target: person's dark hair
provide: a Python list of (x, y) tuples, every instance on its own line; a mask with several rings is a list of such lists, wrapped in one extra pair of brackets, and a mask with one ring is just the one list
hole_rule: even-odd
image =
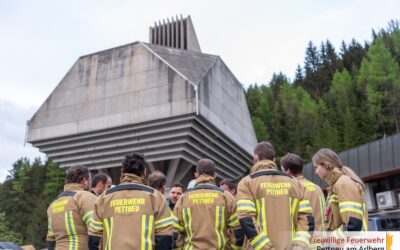
[(149, 186), (153, 188), (158, 190), (162, 188), (163, 188), (166, 183), (166, 177), (162, 172), (157, 170), (158, 171), (155, 171), (151, 174), (148, 176)]
[(171, 187), (171, 188), (175, 187), (179, 187), (183, 190), (181, 191), (184, 191), (184, 188), (182, 184), (180, 183), (174, 183)]
[(259, 160), (273, 160), (275, 157), (275, 151), (274, 147), (270, 142), (266, 141), (261, 141), (263, 142), (258, 143), (254, 149), (254, 154), (256, 154), (257, 155)]
[(125, 156), (124, 160), (122, 162), (122, 171), (123, 173), (127, 173), (134, 174), (138, 176), (142, 176), (144, 173), (147, 163), (145, 160), (143, 155), (139, 153), (135, 152)]
[(236, 182), (234, 180), (230, 179), (223, 179), (220, 183), (220, 185), (227, 185), (230, 191), (231, 190), (236, 190)]
[(99, 182), (103, 182), (101, 183), (106, 184), (109, 177), (107, 174), (103, 173), (98, 173), (96, 174), (92, 177), (91, 188), (97, 187), (96, 186)]
[(303, 162), (301, 157), (295, 154), (291, 153), (287, 153), (284, 157), (281, 158), (280, 163), (281, 167), (285, 170), (289, 169), (293, 174), (298, 174), (302, 173), (303, 169)]
[(78, 166), (73, 166), (67, 169), (66, 174), (67, 183), (81, 183), (84, 178), (89, 178), (90, 174), (88, 168), (84, 166), (80, 165), (76, 165)]
[(214, 176), (215, 172), (215, 165), (214, 161), (213, 161), (209, 159), (202, 159), (198, 161), (196, 167), (196, 171), (199, 175), (204, 174), (206, 174), (210, 176)]

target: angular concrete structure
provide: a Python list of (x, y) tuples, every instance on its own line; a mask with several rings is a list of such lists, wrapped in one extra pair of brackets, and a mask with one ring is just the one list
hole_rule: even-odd
[[(133, 151), (141, 151), (150, 163), (150, 170), (159, 169), (167, 174), (167, 184), (177, 181), (185, 183), (193, 177), (194, 165), (197, 160), (206, 157), (215, 160), (220, 178), (237, 178), (246, 171), (251, 164), (251, 152), (256, 140), (242, 86), (219, 56), (201, 53), (196, 49), (189, 50), (139, 42), (133, 43), (80, 57), (35, 114), (29, 122), (28, 141), (45, 153), (51, 159), (63, 166), (83, 164), (94, 170), (109, 172), (117, 183), (122, 156)], [(191, 24), (190, 18), (184, 22)], [(165, 31), (159, 26), (160, 33)]]

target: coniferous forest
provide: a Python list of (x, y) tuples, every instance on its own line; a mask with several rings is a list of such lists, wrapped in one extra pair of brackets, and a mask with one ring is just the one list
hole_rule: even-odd
[(268, 84), (253, 84), (246, 91), (246, 97), (258, 141), (263, 140), (269, 140), (275, 145), (278, 157), (289, 152), (300, 154), (307, 162), (320, 147), (328, 147), (338, 152), (390, 135), (400, 132), (400, 30), (398, 21), (390, 21), (387, 28), (372, 32), (372, 42), (362, 44), (353, 39), (348, 45), (343, 41), (339, 49), (334, 48), (329, 40), (317, 45), (310, 41), (305, 51), (304, 66), (298, 65), (293, 80), (283, 73), (275, 73)]
[[(275, 145), (278, 157), (289, 151), (298, 154), (308, 161), (320, 147), (329, 147), (338, 152), (396, 133), (400, 132), (400, 32), (399, 21), (390, 21), (387, 27), (378, 31), (372, 31), (371, 41), (362, 43), (354, 40), (348, 43), (343, 42), (340, 48), (335, 48), (329, 40), (316, 45), (311, 40), (305, 50), (304, 64), (297, 67), (293, 80), (283, 73), (275, 73), (268, 84), (252, 84), (246, 90), (246, 97), (258, 141), (269, 140)], [(11, 241), (20, 244), (32, 244), (39, 248), (45, 246), (47, 227), (46, 209), (50, 203), (62, 190), (66, 172), (50, 161), (42, 162), (39, 158), (32, 161), (22, 157), (11, 166), (2, 166), (11, 169), (7, 178), (0, 186), (0, 241)]]

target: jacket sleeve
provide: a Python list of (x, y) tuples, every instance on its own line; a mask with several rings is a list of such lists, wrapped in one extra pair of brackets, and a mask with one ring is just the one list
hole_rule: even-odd
[(97, 198), (97, 199), (94, 205), (93, 213), (90, 219), (89, 226), (89, 249), (96, 249), (96, 245), (98, 245), (102, 236), (103, 232), (104, 206), (104, 193)]
[(241, 229), (237, 211), (236, 206), (236, 200), (233, 196), (233, 195), (226, 191), (224, 193), (226, 199), (228, 216), (227, 215), (228, 221), (228, 229), (230, 241), (230, 247), (235, 250), (236, 249), (241, 249), (242, 246), (244, 241), (244, 234), (242, 229)]
[(175, 222), (174, 227), (175, 225), (174, 236), (174, 241), (173, 245), (174, 249), (182, 249), (184, 244), (185, 232), (184, 227), (184, 223), (182, 211), (182, 202), (183, 198), (181, 197), (175, 205), (173, 213), (174, 219), (175, 217)]
[(89, 192), (85, 191), (86, 192), (82, 192), (81, 196), (78, 199), (79, 209), (82, 220), (84, 221), (88, 228), (93, 214), (94, 205), (96, 201), (97, 197), (93, 194)]
[(243, 178), (238, 185), (237, 204), (237, 208), (240, 225), (245, 235), (250, 241), (250, 245), (254, 248), (258, 250), (274, 249), (272, 244), (269, 239), (267, 234), (265, 232), (261, 232), (256, 222), (256, 215), (257, 211), (256, 209), (255, 198), (249, 189), (248, 177)]
[(168, 208), (166, 200), (164, 196), (160, 192), (155, 192), (155, 196), (156, 200), (154, 204), (156, 204), (154, 218), (155, 240), (156, 245), (155, 250), (166, 250), (172, 248), (172, 240), (173, 230), (175, 219), (172, 215), (169, 208)]
[(52, 228), (51, 217), (49, 211), (48, 212), (48, 226), (47, 241), (47, 245), (49, 250), (54, 250), (55, 248), (55, 236), (54, 232)]
[(325, 206), (325, 198), (323, 193), (321, 189), (317, 186), (315, 191), (312, 193), (313, 197), (313, 201), (310, 201), (313, 208), (312, 212), (314, 217), (315, 225), (315, 231), (322, 231), (323, 229), (324, 220)]
[(334, 191), (337, 195), (339, 203), (339, 209), (340, 215), (343, 225), (339, 227), (336, 231), (359, 231), (366, 230), (367, 226), (366, 221), (365, 203), (363, 201), (363, 191), (361, 185), (352, 181), (345, 182), (339, 183), (337, 187), (335, 186)]
[[(315, 224), (314, 222), (314, 218), (312, 215), (312, 209), (311, 204), (309, 200), (304, 198), (305, 188), (301, 183), (297, 181), (298, 186), (299, 198), (297, 203), (296, 199), (291, 198), (291, 209), (290, 213), (293, 221), (296, 226), (295, 230), (294, 235), (293, 243), (294, 249), (304, 249), (302, 248), (308, 249), (310, 243), (311, 237), (314, 231)], [(292, 215), (296, 215), (297, 210), (297, 217)]]

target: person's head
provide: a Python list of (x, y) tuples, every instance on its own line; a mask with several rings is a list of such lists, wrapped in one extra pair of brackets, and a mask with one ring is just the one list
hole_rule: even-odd
[(263, 142), (258, 143), (254, 149), (253, 154), (253, 163), (257, 163), (258, 161), (267, 160), (275, 161), (275, 151), (274, 147), (270, 142), (266, 141), (261, 141)]
[(280, 163), (281, 166), (284, 173), (294, 176), (298, 176), (303, 174), (303, 165), (302, 158), (299, 156), (295, 154), (291, 153), (287, 153), (284, 157), (281, 158)]
[(84, 189), (87, 190), (89, 189), (90, 185), (90, 173), (87, 167), (80, 165), (76, 165), (78, 166), (73, 166), (69, 168), (68, 169), (66, 172), (66, 182), (67, 184), (72, 183), (78, 183), (82, 185), (83, 185)]
[(214, 161), (213, 161), (209, 159), (202, 159), (197, 162), (195, 176), (197, 178), (201, 175), (203, 174), (208, 175), (212, 177), (216, 178), (215, 165)]
[(174, 205), (177, 201), (178, 201), (181, 196), (183, 192), (183, 185), (179, 183), (176, 183), (172, 185), (169, 195), (169, 198)]
[(341, 169), (343, 165), (339, 157), (335, 152), (330, 149), (326, 148), (321, 148), (317, 153), (316, 152), (312, 158), (312, 162), (315, 168), (316, 174), (322, 179), (324, 179), (329, 172), (335, 168)]
[(111, 177), (107, 175), (107, 180), (105, 190), (106, 190), (110, 189), (112, 185), (112, 181)]
[(103, 173), (96, 173), (92, 178), (91, 187), (94, 192), (98, 195), (99, 195), (110, 188), (111, 184), (111, 179), (107, 174)]
[(149, 186), (161, 192), (162, 193), (164, 193), (166, 181), (166, 177), (162, 172), (157, 170), (158, 171), (155, 171), (148, 176)]
[(146, 169), (147, 163), (145, 160), (143, 155), (139, 153), (135, 152), (125, 156), (124, 160), (122, 162), (122, 167), (121, 172), (124, 174), (134, 174), (138, 176), (142, 177), (146, 176)]
[(229, 192), (233, 195), (236, 195), (236, 182), (234, 180), (230, 179), (225, 179), (220, 182), (220, 188), (221, 188)]
[(332, 170), (337, 169), (347, 175), (356, 182), (363, 186), (365, 186), (363, 182), (353, 170), (346, 166), (343, 166), (339, 156), (333, 150), (326, 148), (321, 148), (312, 158), (312, 162), (315, 168), (315, 172), (321, 179), (325, 179)]

